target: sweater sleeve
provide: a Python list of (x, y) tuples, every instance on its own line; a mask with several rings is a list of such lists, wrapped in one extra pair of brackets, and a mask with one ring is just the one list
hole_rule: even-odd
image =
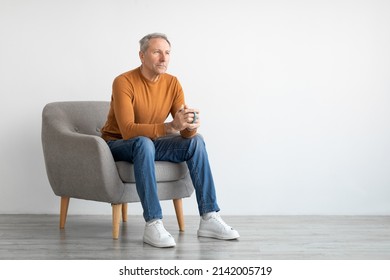
[(119, 76), (114, 80), (113, 85), (112, 103), (115, 113), (115, 117), (121, 134), (123, 139), (128, 139), (133, 138), (139, 136), (144, 136), (153, 139), (166, 135), (166, 130), (164, 124), (139, 124), (135, 123), (135, 117), (133, 105), (134, 92), (132, 86), (124, 80), (124, 77)]

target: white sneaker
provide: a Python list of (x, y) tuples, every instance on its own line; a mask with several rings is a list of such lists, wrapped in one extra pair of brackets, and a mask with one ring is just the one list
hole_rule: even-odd
[(146, 243), (156, 247), (174, 247), (176, 244), (174, 239), (166, 230), (163, 225), (162, 220), (159, 219), (157, 220), (145, 225), (143, 240)]
[(224, 222), (220, 216), (219, 213), (215, 212), (211, 214), (209, 218), (205, 219), (201, 217), (199, 229), (197, 233), (199, 237), (208, 237), (226, 240), (235, 239), (239, 238), (240, 236), (238, 232)]

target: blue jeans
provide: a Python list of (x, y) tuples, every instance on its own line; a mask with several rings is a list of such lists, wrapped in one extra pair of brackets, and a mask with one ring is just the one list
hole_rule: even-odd
[(136, 187), (144, 211), (143, 215), (146, 222), (155, 219), (162, 219), (162, 212), (157, 192), (157, 186), (155, 174), (155, 161), (186, 162), (188, 167), (195, 190), (199, 213), (201, 215), (213, 211), (220, 211), (216, 199), (215, 187), (203, 138), (199, 135), (189, 138), (184, 138), (179, 135), (164, 137), (154, 140), (141, 136), (126, 140), (117, 140), (107, 142), (115, 161), (125, 161), (133, 163), (136, 183)]

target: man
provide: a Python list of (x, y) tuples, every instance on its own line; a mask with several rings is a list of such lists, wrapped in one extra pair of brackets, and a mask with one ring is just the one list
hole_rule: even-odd
[[(165, 229), (162, 222), (162, 212), (157, 194), (157, 188), (154, 161), (186, 162), (189, 169), (192, 181), (195, 189), (199, 212), (201, 216), (198, 236), (222, 239), (235, 239), (239, 237), (238, 232), (226, 224), (218, 214), (219, 209), (216, 198), (215, 189), (203, 138), (197, 134), (197, 129), (200, 125), (200, 114), (199, 110), (188, 107), (185, 102), (183, 90), (177, 78), (166, 73), (170, 57), (171, 45), (165, 34), (153, 33), (146, 36), (140, 40), (140, 48), (139, 55), (141, 62), (141, 66), (118, 76), (114, 81), (110, 109), (107, 120), (102, 129), (102, 136), (106, 141), (116, 161), (127, 161), (133, 163), (137, 190), (144, 211), (143, 215), (146, 222), (143, 239), (145, 243), (158, 247), (171, 247), (176, 245), (174, 238)], [(170, 113), (173, 118), (172, 122), (165, 121)], [(174, 134), (178, 136), (170, 137), (163, 137)]]

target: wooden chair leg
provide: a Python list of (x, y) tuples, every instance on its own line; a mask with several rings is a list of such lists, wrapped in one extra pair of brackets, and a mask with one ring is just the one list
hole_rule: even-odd
[(64, 229), (66, 221), (68, 209), (70, 198), (71, 197), (61, 197), (60, 212), (60, 229)]
[(127, 217), (128, 219), (127, 215), (127, 211), (128, 207), (127, 209), (128, 204), (127, 203), (123, 203), (122, 206), (122, 220), (123, 222), (127, 222)]
[(173, 203), (175, 208), (176, 215), (180, 231), (184, 231), (185, 227), (184, 219), (183, 208), (182, 200), (181, 198), (179, 199), (173, 199)]
[(119, 237), (120, 222), (121, 218), (122, 204), (112, 204), (112, 235), (113, 239), (118, 239)]

